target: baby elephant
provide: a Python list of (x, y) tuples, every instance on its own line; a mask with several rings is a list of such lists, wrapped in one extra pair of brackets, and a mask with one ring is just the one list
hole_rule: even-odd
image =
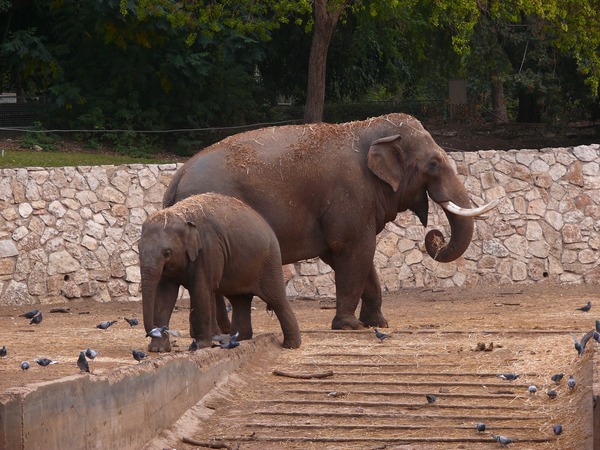
[[(148, 333), (152, 328), (168, 325), (177, 298), (180, 285), (186, 288), (190, 295), (190, 333), (200, 347), (210, 346), (212, 335), (217, 333), (215, 317), (225, 332), (229, 325), (222, 296), (227, 296), (232, 305), (231, 333), (239, 332), (239, 339), (250, 339), (252, 335), (251, 314), (251, 299), (255, 295), (263, 299), (278, 318), (284, 335), (283, 348), (298, 348), (301, 343), (299, 326), (286, 296), (279, 244), (272, 229), (258, 213), (237, 199), (214, 193), (207, 193), (190, 197), (168, 208), (155, 212), (143, 224), (139, 247), (144, 327)], [(149, 351), (170, 351), (169, 338), (167, 334), (161, 338), (152, 338)]]

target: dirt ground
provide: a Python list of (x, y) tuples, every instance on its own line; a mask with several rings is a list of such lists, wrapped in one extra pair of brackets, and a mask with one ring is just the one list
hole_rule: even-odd
[[(573, 331), (580, 337), (594, 326), (597, 293), (600, 286), (528, 285), (477, 286), (469, 288), (434, 291), (427, 289), (412, 289), (385, 294), (383, 310), (391, 325), (386, 331), (393, 337), (379, 344), (371, 330), (356, 332), (330, 332), (329, 327), (334, 313), (332, 300), (291, 299), (303, 333), (303, 346), (300, 350), (286, 351), (269, 367), (260, 367), (252, 377), (252, 390), (245, 381), (242, 396), (231, 394), (236, 400), (226, 402), (225, 407), (237, 411), (260, 411), (256, 403), (263, 399), (263, 410), (290, 401), (283, 409), (300, 413), (310, 406), (304, 404), (333, 390), (348, 391), (356, 388), (356, 378), (367, 382), (363, 389), (387, 379), (410, 390), (402, 394), (421, 409), (427, 390), (443, 399), (437, 412), (463, 417), (456, 429), (471, 429), (477, 417), (472, 402), (487, 411), (505, 407), (508, 414), (521, 415), (518, 438), (529, 439), (527, 448), (576, 448), (589, 430), (579, 429), (574, 418), (591, 386), (591, 378), (584, 367), (584, 358), (578, 358), (569, 332)], [(99, 351), (97, 359), (90, 363), (92, 375), (105, 373), (119, 366), (136, 364), (131, 355), (131, 349), (145, 349), (148, 342), (141, 324), (131, 329), (122, 317), (141, 317), (141, 303), (100, 303), (73, 301), (67, 304), (41, 307), (45, 319), (38, 325), (30, 325), (28, 320), (17, 316), (31, 307), (0, 306), (0, 347), (6, 346), (8, 355), (0, 359), (0, 392), (14, 386), (50, 380), (79, 373), (76, 363), (79, 353), (89, 347)], [(276, 428), (267, 418), (274, 412), (264, 411), (265, 415), (248, 417), (242, 430), (230, 429), (219, 419), (192, 436), (201, 440), (242, 437), (238, 448), (278, 448)], [(347, 373), (336, 384), (315, 386), (304, 384), (296, 386), (294, 401), (288, 396), (269, 399), (282, 385), (273, 386), (273, 367), (293, 371), (321, 371), (328, 368)], [(287, 439), (297, 435), (300, 443), (290, 440), (286, 448), (372, 448), (390, 435), (387, 422), (368, 432), (372, 446), (331, 444), (320, 430), (321, 444), (307, 447), (304, 440), (311, 430), (284, 435)], [(175, 340), (174, 351), (185, 351), (191, 341), (188, 329), (189, 305), (181, 300), (171, 320), (171, 328), (182, 333)], [(254, 333), (279, 332), (279, 323), (266, 311), (263, 302), (255, 298), (253, 316)], [(469, 442), (481, 442), (483, 436), (469, 432), (466, 438), (435, 426), (450, 441), (437, 448), (469, 448)], [(370, 409), (369, 396), (359, 389), (346, 399), (330, 399), (348, 407), (358, 401), (361, 410)], [(424, 437), (410, 428), (416, 423), (413, 418), (399, 435), (412, 437), (415, 446), (438, 434), (429, 428)], [(549, 377), (558, 372), (566, 373), (556, 402), (548, 401), (545, 391), (554, 386)], [(501, 416), (489, 416), (504, 421), (496, 433), (515, 430), (513, 421)], [(579, 380), (578, 389), (572, 392), (565, 387), (566, 377), (573, 372)], [(350, 420), (342, 415), (328, 419), (326, 427), (341, 426)], [(506, 382), (494, 376), (501, 373), (517, 373), (522, 375), (516, 382)], [(40, 368), (33, 360), (42, 356), (56, 360), (58, 364)], [(557, 442), (551, 431), (553, 423), (562, 423), (566, 430)], [(119, 320), (107, 330), (96, 329), (95, 325), (105, 320)], [(269, 430), (276, 435), (261, 440), (247, 438), (253, 430), (257, 437)], [(380, 403), (398, 394), (390, 392), (375, 393)], [(536, 396), (529, 396), (526, 389), (532, 383), (540, 389)], [(69, 313), (50, 313), (50, 307), (69, 307)], [(594, 304), (589, 313), (575, 310), (590, 301)], [(23, 360), (31, 362), (31, 368), (24, 373), (19, 367)], [(483, 345), (492, 351), (478, 351), (478, 344)], [(468, 446), (454, 447), (454, 442), (464, 442)], [(349, 438), (355, 435), (342, 429), (343, 435)]]

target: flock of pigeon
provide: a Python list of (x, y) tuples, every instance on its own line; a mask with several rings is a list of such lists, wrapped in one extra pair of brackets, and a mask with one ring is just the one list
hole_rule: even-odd
[[(574, 342), (574, 347), (580, 357), (583, 355), (586, 349), (587, 342), (591, 339), (593, 339), (600, 344), (600, 320), (595, 320), (595, 329), (586, 333), (579, 341), (577, 336), (570, 332)], [(491, 434), (490, 436), (495, 440), (503, 447), (513, 443), (514, 439), (501, 435)], [(499, 378), (508, 381), (513, 381), (519, 378), (520, 374), (509, 373), (495, 375)], [(374, 328), (375, 337), (381, 342), (392, 336)], [(567, 386), (570, 391), (575, 389), (577, 383), (574, 376), (570, 374), (567, 380)], [(559, 385), (564, 377), (564, 373), (557, 373), (550, 377), (551, 381)], [(548, 398), (552, 400), (558, 397), (558, 391), (555, 389), (548, 389), (546, 393)], [(575, 309), (584, 312), (590, 312), (593, 303), (589, 301), (586, 305)], [(560, 423), (553, 426), (553, 434), (560, 435), (563, 431), (563, 427)], [(485, 432), (487, 427), (485, 423), (477, 422), (475, 427), (478, 432)], [(428, 404), (432, 404), (437, 401), (437, 397), (431, 393), (425, 396)], [(538, 389), (535, 385), (528, 386), (528, 392), (532, 395), (537, 393)]]
[[(213, 342), (212, 347), (217, 347), (225, 349), (231, 349), (240, 345), (237, 340), (239, 333), (232, 335), (221, 335), (213, 336)], [(90, 372), (89, 361), (93, 361), (97, 357), (99, 352), (88, 347), (85, 351), (80, 351), (79, 356), (76, 363), (81, 372)], [(157, 338), (167, 335), (180, 336), (178, 332), (171, 330), (166, 326), (154, 328), (146, 334), (146, 337)], [(19, 315), (19, 316), (30, 320), (30, 324), (35, 325), (39, 325), (43, 319), (43, 314), (39, 309), (35, 309)], [(132, 349), (132, 358), (140, 363), (150, 355), (140, 350)], [(34, 362), (43, 367), (55, 364), (59, 362), (45, 357), (34, 359)], [(106, 330), (116, 323), (116, 319), (111, 321), (103, 321), (96, 325), (97, 329)], [(132, 328), (139, 324), (138, 318), (123, 318)], [(29, 369), (31, 365), (29, 361), (22, 361), (20, 365), (21, 370), (25, 371)], [(8, 351), (4, 344), (0, 349), (0, 358), (7, 357)], [(194, 351), (199, 348), (197, 343), (194, 339), (187, 350)]]

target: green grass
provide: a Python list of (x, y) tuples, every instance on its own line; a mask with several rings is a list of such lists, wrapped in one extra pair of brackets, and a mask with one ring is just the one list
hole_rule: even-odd
[(3, 157), (0, 153), (0, 168), (48, 167), (79, 166), (113, 165), (134, 164), (147, 164), (170, 163), (175, 162), (175, 158), (171, 159), (168, 157), (159, 157), (155, 158), (149, 157), (136, 158), (129, 156), (106, 153), (89, 153), (57, 152), (53, 151), (49, 152), (40, 152), (6, 149)]

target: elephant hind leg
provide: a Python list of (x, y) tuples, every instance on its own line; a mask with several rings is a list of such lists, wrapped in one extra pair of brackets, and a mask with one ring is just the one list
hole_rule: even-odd
[(253, 294), (239, 294), (235, 295), (228, 295), (227, 297), (231, 303), (232, 307), (231, 334), (239, 333), (238, 340), (242, 340), (251, 339), (253, 335), (251, 320), (251, 305)]
[(362, 302), (359, 319), (365, 326), (377, 327), (388, 328), (388, 323), (382, 312), (382, 296), (380, 282), (373, 263), (367, 278), (361, 297)]

